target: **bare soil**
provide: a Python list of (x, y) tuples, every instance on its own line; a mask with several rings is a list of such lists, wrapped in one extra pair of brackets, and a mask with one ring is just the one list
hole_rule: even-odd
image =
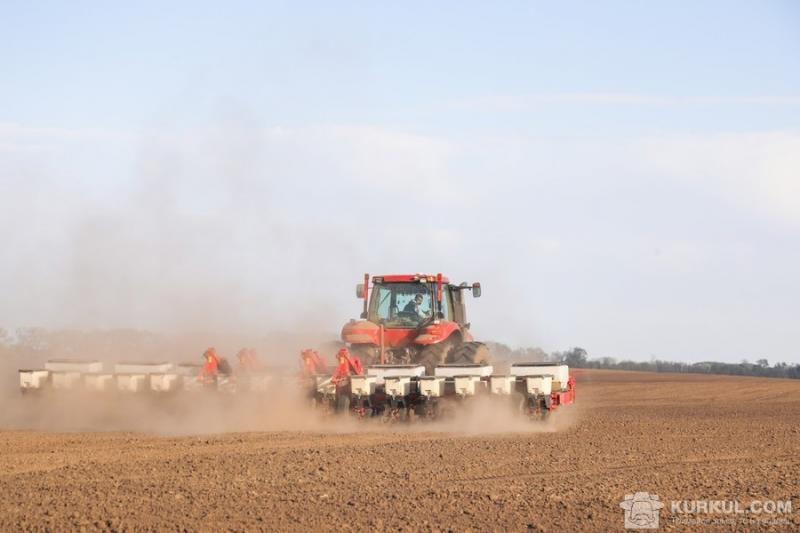
[[(660, 513), (662, 529), (698, 529), (673, 523), (670, 500), (735, 500), (746, 506), (751, 500), (793, 500), (794, 513), (784, 516), (791, 522), (771, 529), (800, 530), (800, 381), (733, 377), (577, 370), (578, 403), (559, 411), (548, 424), (508, 424), (514, 432), (506, 433), (488, 421), (412, 428), (369, 424), (363, 427), (327, 421), (316, 428), (311, 420), (295, 426), (283, 420), (264, 431), (225, 432), (231, 429), (258, 429), (258, 425), (222, 426), (211, 424), (205, 435), (201, 424), (173, 432), (163, 417), (158, 427), (118, 424), (137, 431), (41, 431), (50, 428), (71, 430), (102, 427), (83, 419), (70, 425), (51, 414), (44, 418), (36, 401), (21, 408), (15, 399), (15, 416), (0, 417), (0, 521), (1, 531), (102, 529), (113, 530), (165, 529), (176, 530), (305, 530), (606, 531), (623, 529), (623, 496), (639, 491), (657, 494), (668, 505)], [(219, 412), (207, 411), (208, 416), (218, 420)], [(148, 419), (143, 410), (136, 419)]]

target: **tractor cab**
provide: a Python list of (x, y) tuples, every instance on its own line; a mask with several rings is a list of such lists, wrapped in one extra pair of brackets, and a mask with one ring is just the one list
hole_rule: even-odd
[(358, 355), (369, 363), (391, 363), (402, 364), (419, 362), (423, 359), (445, 363), (448, 354), (463, 343), (472, 341), (466, 316), (465, 293), (469, 289), (475, 298), (481, 295), (480, 283), (453, 285), (441, 274), (388, 275), (371, 277), (367, 274), (356, 288), (356, 296), (364, 301), (360, 321), (352, 320), (342, 329), (342, 338)]
[(441, 276), (414, 275), (412, 276), (374, 276), (368, 302), (366, 298), (366, 284), (358, 284), (356, 290), (358, 296), (365, 299), (366, 307), (361, 317), (389, 329), (406, 328), (417, 328), (422, 322), (451, 321), (466, 325), (466, 314), (462, 291), (468, 288), (472, 290), (474, 296), (480, 296), (480, 283), (469, 286), (465, 283), (459, 286), (450, 286), (448, 278)]
[(434, 312), (436, 302), (429, 284), (402, 282), (385, 283), (385, 282), (374, 284), (368, 308), (367, 319), (383, 325), (388, 328), (405, 328), (418, 326), (420, 322), (436, 315), (445, 318), (448, 309), (447, 296), (443, 296), (443, 302), (439, 311)]

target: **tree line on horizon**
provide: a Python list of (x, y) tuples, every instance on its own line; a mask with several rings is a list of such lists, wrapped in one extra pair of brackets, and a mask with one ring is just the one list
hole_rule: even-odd
[(730, 363), (711, 361), (692, 363), (658, 360), (644, 361), (618, 360), (612, 357), (591, 358), (585, 349), (577, 347), (562, 351), (546, 352), (538, 347), (529, 347), (513, 348), (500, 342), (488, 342), (491, 352), (496, 358), (517, 361), (561, 362), (575, 368), (582, 368), (639, 371), (736, 375), (796, 379), (800, 379), (800, 364), (789, 364), (781, 362), (770, 365), (767, 359), (759, 359), (754, 362), (743, 360), (739, 363)]

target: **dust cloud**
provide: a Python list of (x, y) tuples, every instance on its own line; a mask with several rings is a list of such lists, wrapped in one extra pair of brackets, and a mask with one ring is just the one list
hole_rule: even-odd
[[(217, 344), (221, 335), (245, 337), (279, 332), (333, 332), (355, 311), (351, 290), (366, 267), (364, 257), (353, 252), (349, 232), (337, 227), (337, 218), (322, 219), (312, 183), (303, 183), (292, 164), (298, 156), (280, 156), (281, 145), (264, 139), (265, 130), (243, 121), (222, 123), (193, 132), (151, 132), (126, 141), (126, 154), (116, 162), (108, 146), (98, 142), (96, 158), (71, 159), (47, 151), (0, 164), (0, 240), (5, 248), (0, 277), (9, 281), (0, 304), (0, 328), (41, 327), (57, 330), (132, 329), (157, 332), (207, 334), (204, 344)], [(76, 146), (66, 144), (60, 148), (89, 153), (94, 145), (88, 141)], [(317, 175), (317, 163), (310, 162), (303, 175)], [(338, 211), (327, 201), (328, 211)]]
[[(85, 395), (19, 397), (17, 369), (40, 368), (50, 357), (102, 360), (108, 372), (115, 361), (199, 363), (204, 350), (211, 345), (230, 360), (241, 347), (255, 347), (265, 365), (287, 375), (298, 370), (300, 349), (319, 348), (331, 362), (338, 340), (338, 328), (360, 310), (351, 290), (364, 271), (396, 270), (444, 269), (457, 263), (436, 234), (393, 228), (398, 220), (424, 220), (431, 206), (412, 198), (392, 216), (381, 202), (365, 202), (364, 189), (382, 170), (341, 165), (326, 150), (306, 151), (304, 140), (239, 119), (190, 132), (163, 131), (125, 140), (126, 146), (138, 146), (132, 155), (109, 152), (109, 145), (93, 141), (59, 145), (59, 158), (44, 150), (0, 163), (0, 238), (6, 247), (0, 277), (9, 280), (0, 303), (0, 427), (64, 431), (113, 430), (164, 433), (199, 433), (237, 431), (386, 431), (387, 425), (377, 421), (323, 420), (309, 408), (301, 388), (296, 387), (263, 397), (185, 396), (166, 398)], [(412, 429), (472, 433), (531, 429), (529, 424), (498, 420), (497, 413), (479, 409), (436, 426), (422, 423)], [(389, 150), (393, 178), (426, 175), (396, 162), (417, 160), (404, 151), (399, 158)], [(370, 139), (375, 132), (349, 140), (359, 152), (361, 138)]]
[(442, 420), (417, 420), (410, 423), (388, 422), (382, 417), (358, 419), (352, 416), (324, 414), (312, 407), (310, 400), (295, 392), (284, 390), (285, 394), (260, 397), (224, 396), (208, 396), (201, 393), (166, 398), (113, 396), (100, 398), (74, 393), (66, 397), (43, 396), (6, 399), (0, 418), (0, 426), (7, 430), (29, 430), (53, 432), (100, 432), (110, 431), (137, 432), (167, 436), (198, 435), (237, 432), (265, 432), (300, 431), (316, 433), (402, 432), (444, 433), (471, 436), (497, 434), (553, 432), (567, 429), (574, 418), (559, 411), (544, 420), (531, 420), (510, 410), (491, 410), (487, 404), (476, 402), (451, 418)]
[[(17, 368), (40, 368), (50, 357), (101, 360), (108, 370), (117, 361), (201, 362), (202, 351), (212, 345), (232, 362), (239, 348), (253, 347), (268, 367), (297, 369), (299, 350), (309, 347), (323, 348), (338, 340), (338, 328), (359, 310), (351, 291), (366, 266), (349, 248), (347, 234), (337, 229), (335, 223), (322, 224), (314, 208), (314, 193), (304, 189), (274, 139), (264, 140), (265, 130), (245, 120), (225, 120), (191, 132), (151, 131), (125, 141), (124, 151), (116, 154), (112, 145), (96, 140), (53, 140), (54, 146), (0, 162), (0, 236), (4, 249), (0, 278), (7, 281), (0, 307), (0, 397), (8, 407), (18, 393)], [(329, 359), (336, 348), (325, 349)]]
[[(408, 423), (390, 421), (384, 416), (359, 418), (326, 413), (312, 405), (311, 383), (299, 379), (298, 346), (314, 347), (326, 354), (329, 364), (339, 344), (327, 336), (265, 335), (249, 337), (213, 335), (208, 332), (190, 332), (169, 335), (138, 331), (59, 331), (31, 330), (20, 340), (24, 349), (6, 352), (0, 360), (0, 404), (0, 429), (62, 432), (126, 431), (162, 435), (187, 435), (257, 431), (294, 431), (336, 433), (434, 432), (468, 436), (494, 434), (552, 432), (567, 429), (575, 420), (574, 406), (558, 410), (544, 420), (531, 420), (519, 414), (519, 402), (482, 396), (459, 400), (443, 399), (446, 415), (434, 420), (416, 419)], [(200, 363), (202, 353), (213, 337), (220, 352), (235, 364), (235, 350), (244, 345), (256, 348), (268, 374), (274, 377), (269, 390), (262, 393), (209, 391), (177, 391), (173, 394), (102, 392), (78, 390), (44, 390), (22, 395), (17, 378), (17, 369), (41, 368), (47, 359), (61, 357), (100, 360), (108, 373), (116, 362), (147, 362)], [(497, 361), (494, 367), (502, 372), (505, 363)]]
[(445, 416), (430, 420), (413, 417), (410, 421), (401, 422), (382, 416), (360, 418), (349, 414), (335, 414), (314, 406), (308, 385), (297, 377), (287, 376), (276, 382), (269, 392), (229, 394), (218, 392), (184, 391), (171, 395), (106, 393), (92, 393), (84, 391), (51, 391), (5, 397), (0, 415), (0, 427), (12, 430), (29, 430), (55, 432), (86, 432), (109, 431), (137, 432), (167, 436), (198, 435), (237, 432), (263, 432), (298, 431), (316, 433), (443, 433), (466, 436), (498, 434), (554, 432), (566, 429), (575, 422), (574, 406), (556, 411), (544, 419), (531, 419), (522, 415), (511, 402), (485, 397), (477, 397), (460, 403)]
[(168, 396), (158, 396), (146, 394), (107, 394), (78, 391), (49, 391), (43, 394), (27, 394), (8, 400), (0, 417), (0, 426), (9, 429), (48, 431), (126, 431), (165, 435), (184, 435), (255, 431), (303, 431), (320, 427), (318, 418), (312, 409), (310, 397), (304, 397), (299, 386), (286, 385), (275, 389), (268, 394), (260, 395), (184, 392)]

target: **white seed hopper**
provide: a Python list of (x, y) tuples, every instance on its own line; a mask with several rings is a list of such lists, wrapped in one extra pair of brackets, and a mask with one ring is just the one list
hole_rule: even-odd
[(366, 375), (368, 376), (351, 376), (351, 393), (355, 396), (368, 396), (374, 393), (378, 377), (373, 375), (373, 376)]
[(411, 383), (412, 379), (411, 376), (384, 376), (385, 391), (388, 396), (395, 397), (405, 396), (409, 394), (411, 389)]
[(118, 390), (124, 392), (141, 392), (149, 389), (149, 378), (148, 374), (142, 373), (132, 373), (128, 374), (116, 374), (115, 377)]
[(557, 390), (566, 390), (569, 377), (569, 369), (567, 365), (556, 363), (531, 362), (533, 363), (516, 363), (511, 366), (509, 374), (518, 377), (535, 376), (548, 375), (552, 376), (553, 388)]
[(420, 394), (427, 397), (436, 398), (444, 396), (446, 383), (447, 378), (439, 376), (424, 376), (419, 378)]
[(393, 377), (420, 377), (425, 375), (425, 366), (413, 365), (373, 365), (367, 368), (367, 375), (377, 377), (376, 384), (383, 384), (386, 378)]
[(153, 392), (172, 392), (180, 389), (182, 384), (182, 377), (176, 373), (164, 373), (162, 374), (156, 373), (150, 375), (150, 387)]
[(111, 374), (84, 374), (84, 387), (90, 391), (104, 392), (114, 389), (114, 376)]
[(514, 391), (517, 378), (514, 376), (491, 376), (489, 381), (490, 385), (490, 393), (497, 395), (511, 395)]
[(51, 385), (53, 389), (64, 390), (73, 390), (81, 388), (82, 376), (81, 372), (75, 371), (53, 371), (51, 374)]
[(490, 365), (472, 364), (443, 364), (435, 367), (433, 376), (453, 378), (460, 376), (475, 376), (479, 378), (491, 376), (494, 368)]
[(553, 380), (551, 375), (549, 375), (541, 376), (525, 376), (526, 390), (530, 395), (550, 395), (552, 391)]
[(30, 370), (24, 369), (19, 371), (19, 377), (20, 387), (22, 391), (33, 390), (37, 390), (45, 388), (49, 384), (50, 376), (50, 372), (47, 370)]

